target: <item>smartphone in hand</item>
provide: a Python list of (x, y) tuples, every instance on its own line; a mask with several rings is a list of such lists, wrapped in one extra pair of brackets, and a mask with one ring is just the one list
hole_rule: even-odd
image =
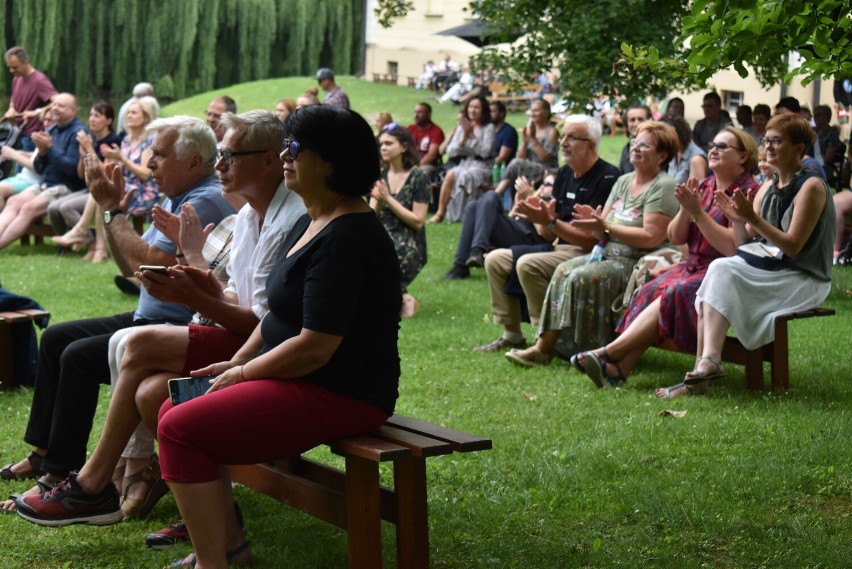
[(141, 272), (145, 271), (149, 271), (166, 276), (168, 275), (168, 271), (167, 267), (158, 265), (139, 265), (138, 270)]
[(205, 394), (210, 388), (212, 384), (211, 381), (216, 376), (205, 376), (203, 377), (192, 377), (174, 378), (169, 380), (168, 384), (171, 401), (174, 406)]

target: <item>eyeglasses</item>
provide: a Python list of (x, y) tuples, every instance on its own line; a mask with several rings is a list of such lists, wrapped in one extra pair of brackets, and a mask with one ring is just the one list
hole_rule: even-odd
[(740, 151), (744, 151), (744, 149), (733, 146), (723, 142), (715, 143), (717, 142), (710, 142), (708, 145), (708, 150), (716, 149), (720, 152), (724, 152), (726, 150), (730, 148)]
[(300, 151), (302, 147), (300, 143), (293, 138), (284, 138), (282, 145), (282, 153), (286, 152), (289, 158), (294, 161), (298, 158)]
[(643, 141), (638, 141), (634, 139), (630, 141), (629, 145), (630, 151), (638, 149), (641, 153), (648, 150), (657, 150), (652, 146)]
[(576, 141), (592, 141), (592, 139), (591, 138), (583, 137), (576, 137), (572, 135), (563, 135), (563, 140), (569, 143), (572, 143)]
[(761, 140), (761, 144), (765, 147), (771, 147), (769, 146), (775, 147), (780, 145), (784, 140), (780, 137), (763, 137)]
[(248, 151), (234, 152), (226, 151), (220, 149), (216, 151), (217, 162), (222, 161), (228, 166), (232, 165), (235, 157), (250, 155), (262, 154), (267, 152), (267, 150)]
[(545, 187), (553, 187), (553, 182), (543, 182), (540, 187), (544, 188)]

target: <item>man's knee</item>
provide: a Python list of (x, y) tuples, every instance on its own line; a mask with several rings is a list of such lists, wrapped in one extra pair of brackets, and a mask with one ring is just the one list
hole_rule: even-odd
[(492, 277), (505, 279), (511, 270), (512, 264), (512, 253), (510, 249), (495, 249), (485, 256), (485, 269), (490, 281)]

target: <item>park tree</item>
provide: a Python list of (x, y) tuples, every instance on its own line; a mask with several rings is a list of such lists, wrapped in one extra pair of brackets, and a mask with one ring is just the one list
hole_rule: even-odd
[[(27, 49), (35, 66), (49, 75), (58, 89), (86, 96), (126, 96), (137, 81), (149, 81), (155, 85), (159, 98), (177, 98), (236, 83), (288, 75), (312, 75), (319, 66), (330, 66), (339, 74), (357, 73), (360, 69), (363, 40), (363, 13), (366, 0), (234, 0), (0, 0), (0, 39), (5, 47), (21, 45)], [(8, 91), (9, 77), (0, 84), (0, 95)]]
[[(676, 55), (666, 55), (650, 43), (625, 42), (622, 55), (615, 68), (625, 75), (651, 73), (665, 80), (703, 84), (718, 70), (733, 67), (743, 78), (752, 73), (765, 86), (799, 79), (805, 84), (817, 78), (852, 77), (852, 8), (847, 0), (694, 0), (687, 15), (682, 20), (682, 32), (676, 43)], [(787, 57), (792, 52), (798, 53), (799, 66), (788, 66)]]
[[(631, 100), (650, 94), (661, 95), (671, 90), (689, 91), (704, 88), (713, 73), (732, 66), (742, 77), (752, 74), (765, 86), (800, 79), (806, 83), (818, 77), (852, 77), (852, 23), (849, 0), (597, 0), (593, 2), (572, 0), (471, 0), (470, 14), (487, 22), (491, 42), (520, 40), (507, 50), (486, 49), (479, 58), (512, 79), (525, 81), (531, 72), (552, 67), (560, 70), (562, 87), (573, 99), (582, 101), (599, 91)], [(387, 26), (414, 8), (409, 0), (377, 0), (378, 21)], [(800, 67), (788, 65), (787, 55), (795, 51), (801, 60)]]

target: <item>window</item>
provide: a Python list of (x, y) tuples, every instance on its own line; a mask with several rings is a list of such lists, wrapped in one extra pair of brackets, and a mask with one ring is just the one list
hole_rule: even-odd
[(736, 113), (737, 108), (744, 103), (744, 93), (735, 91), (721, 91), (722, 105), (723, 109), (728, 110), (732, 115)]

